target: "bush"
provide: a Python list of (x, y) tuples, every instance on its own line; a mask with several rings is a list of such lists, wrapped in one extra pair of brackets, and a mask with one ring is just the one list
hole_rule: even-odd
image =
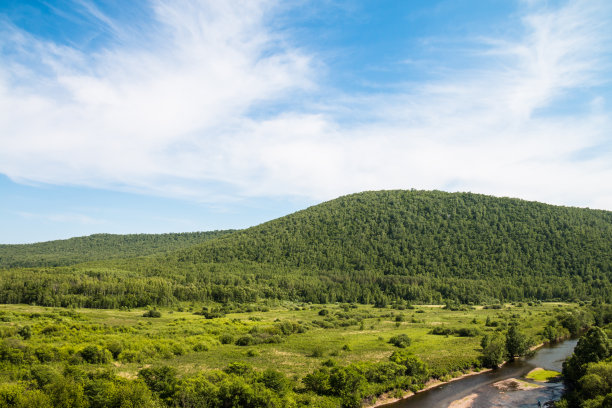
[(321, 357), (324, 355), (324, 351), (322, 347), (318, 346), (311, 351), (310, 357), (314, 357), (316, 358)]
[(154, 318), (160, 318), (161, 316), (161, 312), (157, 311), (159, 310), (152, 309), (150, 310), (149, 310), (143, 314), (143, 317)]
[(175, 393), (177, 385), (176, 372), (174, 368), (167, 366), (161, 366), (159, 367), (145, 368), (139, 371), (138, 375), (145, 383), (150, 390), (158, 394), (163, 399), (169, 401)]
[(454, 333), (454, 330), (450, 328), (439, 326), (435, 327), (428, 333), (435, 335), (450, 335)]
[(255, 371), (251, 365), (241, 362), (233, 362), (228, 365), (224, 370), (228, 374), (233, 374), (244, 377), (251, 375)]
[(231, 334), (225, 333), (219, 337), (219, 342), (220, 340), (221, 344), (231, 344), (234, 342), (234, 338)]
[(193, 351), (198, 352), (204, 352), (209, 350), (208, 346), (206, 344), (202, 343), (198, 343), (193, 346)]
[(110, 359), (111, 355), (109, 351), (105, 349), (101, 349), (99, 346), (92, 345), (87, 346), (79, 352), (80, 355), (85, 362), (92, 364), (98, 364), (107, 363)]
[(25, 340), (27, 340), (31, 338), (32, 334), (32, 330), (30, 326), (28, 325), (22, 327), (18, 330), (18, 334)]
[(322, 368), (311, 373), (306, 375), (302, 380), (304, 384), (306, 389), (315, 392), (316, 394), (323, 395), (329, 394), (330, 390), (330, 383), (329, 385), (330, 376), (329, 369), (325, 367)]
[(480, 331), (478, 329), (474, 328), (461, 328), (457, 330), (456, 329), (456, 334), (461, 337), (475, 337), (480, 335)]
[(245, 335), (240, 337), (236, 340), (235, 344), (239, 346), (247, 346), (256, 344), (255, 338), (251, 335)]
[(399, 350), (393, 352), (389, 359), (392, 362), (405, 367), (405, 371), (404, 374), (410, 376), (414, 377), (420, 381), (424, 381), (428, 377), (429, 371), (427, 365), (417, 357), (411, 353), (406, 350)]
[(389, 343), (393, 344), (395, 346), (401, 348), (405, 348), (411, 345), (411, 339), (405, 334), (399, 334), (401, 335), (393, 336), (389, 341)]
[(123, 350), (123, 346), (120, 342), (116, 341), (113, 342), (107, 345), (107, 349), (112, 355), (115, 360), (117, 359), (120, 354)]
[(277, 371), (270, 369), (266, 369), (262, 374), (261, 378), (261, 382), (268, 388), (274, 391), (280, 395), (285, 394), (289, 390), (290, 386), (288, 379), (281, 373)]
[(51, 367), (44, 365), (33, 366), (30, 372), (32, 377), (37, 383), (39, 388), (42, 388), (47, 385), (57, 380), (60, 376)]

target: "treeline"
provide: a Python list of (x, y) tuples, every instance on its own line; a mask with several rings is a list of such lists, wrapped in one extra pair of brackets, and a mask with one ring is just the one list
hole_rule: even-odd
[(578, 277), (519, 277), (513, 280), (497, 277), (476, 279), (440, 277), (434, 275), (412, 276), (385, 275), (379, 271), (356, 271), (352, 273), (291, 268), (248, 262), (232, 262), (221, 264), (204, 264), (189, 268), (169, 268), (146, 263), (142, 269), (127, 270), (119, 268), (69, 267), (49, 269), (14, 269), (0, 273), (0, 304), (34, 304), (44, 306), (104, 308), (167, 306), (183, 301), (210, 302), (225, 304), (253, 303), (264, 300), (287, 300), (317, 303), (351, 303), (372, 304), (382, 307), (396, 303), (440, 304), (449, 301), (467, 304), (485, 304), (528, 300), (569, 300), (592, 299), (610, 301), (612, 294), (609, 283), (595, 286), (583, 281)]
[(92, 261), (119, 258), (128, 258), (163, 253), (193, 246), (208, 240), (222, 236), (234, 231), (230, 230), (218, 231), (183, 233), (151, 234), (130, 234), (126, 235), (104, 234), (96, 234), (88, 236), (30, 244), (6, 245), (0, 245), (0, 268), (33, 267), (48, 267), (63, 266)]

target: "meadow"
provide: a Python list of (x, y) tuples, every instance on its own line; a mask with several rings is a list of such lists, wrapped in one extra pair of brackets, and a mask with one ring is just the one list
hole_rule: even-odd
[[(551, 332), (545, 327), (555, 327), (555, 336), (567, 335), (572, 328), (568, 321), (583, 321), (585, 315), (581, 306), (567, 303), (522, 303), (488, 306), (414, 306), (403, 304), (378, 309), (370, 305), (342, 304), (321, 304), (278, 302), (236, 306), (234, 312), (221, 305), (184, 304), (170, 308), (118, 310), (57, 308), (22, 305), (0, 305), (1, 381), (4, 385), (17, 384), (28, 389), (45, 389), (34, 373), (42, 366), (51, 372), (64, 374), (77, 366), (84, 377), (97, 378), (103, 371), (105, 377), (119, 381), (141, 381), (145, 370), (160, 367), (169, 368), (177, 381), (185, 381), (202, 373), (214, 373), (239, 363), (256, 373), (276, 371), (287, 381), (287, 389), (315, 398), (317, 407), (325, 405), (316, 398), (344, 400), (342, 395), (335, 396), (304, 387), (306, 377), (325, 367), (359, 367), (388, 361), (394, 352), (405, 350), (427, 366), (427, 378), (406, 383), (408, 389), (419, 389), (428, 378), (445, 380), (482, 367), (482, 336), (506, 332), (510, 324), (517, 326), (530, 346), (547, 340)], [(358, 395), (361, 400), (395, 389), (396, 396), (403, 394), (402, 385), (389, 380), (382, 386), (364, 388)], [(154, 398), (160, 393), (147, 382)], [(304, 397), (291, 400), (298, 406)]]

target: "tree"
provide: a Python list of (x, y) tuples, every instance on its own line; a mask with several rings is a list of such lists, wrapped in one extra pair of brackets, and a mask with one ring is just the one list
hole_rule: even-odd
[(138, 376), (143, 380), (150, 390), (158, 394), (163, 400), (170, 401), (175, 393), (177, 385), (176, 371), (173, 367), (166, 366), (146, 368), (139, 371)]
[(390, 357), (390, 361), (405, 367), (405, 375), (414, 377), (420, 381), (424, 381), (427, 377), (429, 373), (427, 365), (417, 357), (410, 352), (406, 350), (398, 350), (394, 351)]
[(507, 352), (506, 343), (502, 334), (496, 333), (489, 341), (483, 351), (483, 355), (481, 358), (483, 366), (491, 368), (496, 368), (504, 361)]
[(508, 355), (511, 360), (516, 356), (520, 356), (524, 354), (528, 349), (528, 342), (526, 337), (523, 333), (518, 330), (516, 325), (511, 325), (507, 332), (506, 337), (506, 350)]
[(593, 362), (601, 361), (607, 358), (611, 355), (611, 350), (610, 341), (604, 331), (598, 327), (592, 327), (585, 335), (581, 337), (576, 346), (573, 354), (563, 365), (563, 374), (566, 381), (570, 387), (575, 387), (578, 380), (586, 373), (586, 364)]

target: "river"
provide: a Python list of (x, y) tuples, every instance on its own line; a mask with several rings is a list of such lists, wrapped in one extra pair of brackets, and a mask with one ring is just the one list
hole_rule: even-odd
[[(492, 385), (493, 383), (510, 378), (521, 378), (533, 369), (539, 367), (550, 370), (561, 371), (563, 362), (572, 354), (574, 348), (577, 343), (577, 339), (573, 339), (542, 347), (536, 351), (535, 355), (529, 358), (522, 358), (506, 364), (499, 369), (463, 378), (417, 394), (409, 398), (383, 406), (387, 408), (447, 408), (452, 402), (474, 394), (478, 395), (471, 406), (473, 408), (537, 407), (539, 399), (543, 405), (547, 401), (558, 400), (562, 394), (564, 389), (562, 382), (544, 383), (536, 383), (545, 386), (538, 389), (522, 391), (501, 391)], [(522, 379), (534, 383), (534, 381)]]

